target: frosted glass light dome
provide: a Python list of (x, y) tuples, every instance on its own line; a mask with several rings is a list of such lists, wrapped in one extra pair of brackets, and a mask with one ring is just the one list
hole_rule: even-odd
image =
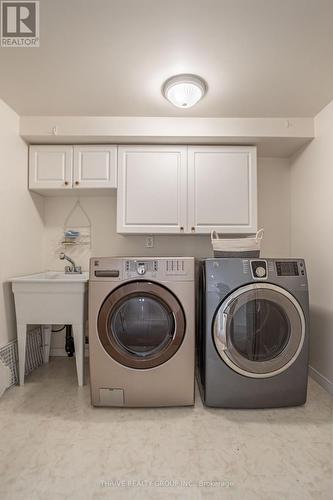
[(206, 82), (198, 76), (190, 74), (183, 74), (181, 75), (177, 75), (168, 79), (163, 86), (163, 94), (167, 100), (177, 107), (184, 108), (189, 108), (196, 104), (205, 94), (207, 90)]

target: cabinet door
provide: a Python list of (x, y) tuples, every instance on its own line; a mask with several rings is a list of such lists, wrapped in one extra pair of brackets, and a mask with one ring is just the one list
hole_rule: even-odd
[(204, 147), (188, 146), (189, 202), (189, 225), (192, 233), (208, 233), (214, 230), (223, 233), (253, 233), (257, 231), (257, 183), (256, 148), (243, 146), (239, 147), (209, 146)]
[(88, 188), (116, 188), (116, 178), (117, 170), (116, 166), (117, 162), (117, 146), (74, 146), (74, 171), (73, 186), (75, 189)]
[(185, 231), (186, 227), (187, 193), (187, 146), (126, 146), (118, 148), (118, 182), (117, 205), (117, 231), (121, 233), (181, 233)]
[(72, 186), (72, 172), (73, 150), (72, 146), (30, 146), (29, 155), (29, 189), (38, 190), (51, 189), (70, 189)]

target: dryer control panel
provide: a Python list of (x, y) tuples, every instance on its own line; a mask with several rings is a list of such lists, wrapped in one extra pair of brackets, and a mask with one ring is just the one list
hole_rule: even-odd
[(244, 272), (247, 273), (250, 265), (250, 267), (253, 280), (266, 280), (270, 278), (275, 276), (280, 277), (296, 277), (305, 275), (305, 268), (304, 261), (300, 260), (288, 260), (290, 259), (272, 260), (259, 259), (255, 260), (243, 260), (243, 266)]
[(244, 274), (248, 274), (250, 270), (253, 280), (264, 280), (276, 277), (281, 278), (304, 277), (306, 273), (304, 260), (300, 259), (257, 259), (251, 260), (243, 259), (243, 270)]
[(305, 263), (303, 259), (273, 258), (256, 258), (252, 259), (246, 258), (211, 258), (202, 260), (205, 264), (206, 286), (207, 292), (211, 292), (228, 293), (239, 286), (253, 282), (256, 283), (271, 283), (285, 287), (292, 290), (307, 290), (307, 280)]
[[(297, 261), (276, 261), (276, 271), (278, 276), (299, 276), (300, 272), (299, 268), (298, 263)], [(300, 262), (301, 273), (304, 274), (304, 269), (302, 270), (303, 265)]]
[(251, 263), (251, 270), (253, 278), (254, 279), (258, 279), (262, 280), (267, 279), (267, 261), (263, 260), (252, 260)]

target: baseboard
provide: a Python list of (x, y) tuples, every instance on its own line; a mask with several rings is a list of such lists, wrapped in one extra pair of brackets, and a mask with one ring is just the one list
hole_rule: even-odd
[(309, 368), (309, 375), (333, 396), (333, 382), (328, 379), (324, 376), (317, 370), (310, 365)]
[[(67, 354), (64, 348), (52, 348), (51, 346), (50, 352), (50, 356), (61, 357), (67, 357)], [(85, 348), (85, 357), (88, 357), (89, 355), (89, 348), (87, 345)]]

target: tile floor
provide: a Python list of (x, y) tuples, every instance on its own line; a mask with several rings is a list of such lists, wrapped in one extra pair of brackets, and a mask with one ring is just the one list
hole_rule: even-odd
[(0, 402), (0, 498), (4, 500), (105, 499), (158, 499), (194, 500), (198, 499), (331, 500), (333, 496), (332, 470), (333, 452), (333, 399), (310, 378), (308, 403), (303, 407), (272, 410), (228, 410), (203, 408), (199, 395), (194, 408), (138, 409), (95, 409), (90, 406), (88, 386), (77, 388), (73, 359), (53, 358), (48, 365), (37, 370), (28, 378), (23, 388), (15, 387), (6, 392)]

